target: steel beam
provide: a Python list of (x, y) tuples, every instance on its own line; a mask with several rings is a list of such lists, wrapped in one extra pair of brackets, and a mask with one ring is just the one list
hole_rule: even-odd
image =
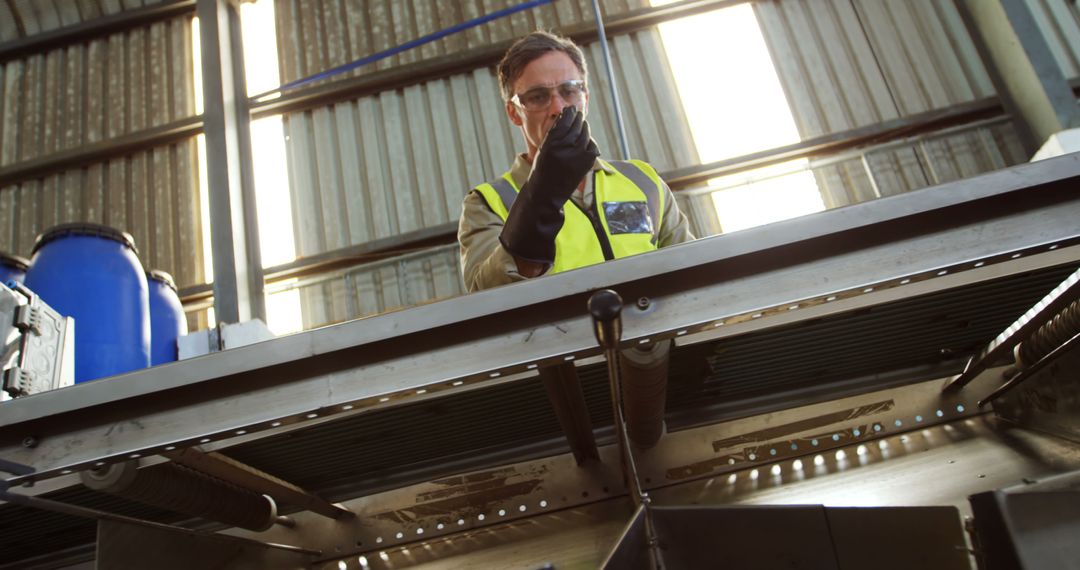
[(649, 308), (624, 314), (624, 347), (678, 336), (683, 343), (702, 342), (750, 330), (845, 312), (865, 305), (998, 277), (1043, 264), (1075, 263), (1078, 259), (1080, 204), (1080, 157), (1068, 155), (949, 184), (685, 244), (676, 247), (402, 311), (320, 329), (0, 404), (0, 457), (34, 467), (35, 475), (10, 478), (16, 481), (46, 477), (138, 455), (150, 455), (239, 436), (252, 437), (265, 430), (303, 427), (308, 422), (380, 407), (400, 405), (479, 386), (531, 378), (539, 366), (577, 360), (599, 353), (584, 308), (589, 291), (612, 287), (625, 298), (650, 297)]
[(1051, 135), (1066, 129), (1080, 127), (1080, 113), (1075, 96), (1052, 54), (1046, 40), (1038, 27), (1029, 5), (1025, 0), (962, 0), (957, 6), (1006, 109), (1016, 119), (1018, 133), (1027, 153), (1032, 156)]
[(168, 453), (167, 457), (175, 462), (257, 493), (267, 495), (279, 502), (290, 504), (332, 519), (351, 516), (351, 512), (297, 486), (235, 460), (223, 454), (214, 452), (205, 453), (194, 447)]
[(6, 187), (28, 180), (45, 177), (59, 172), (109, 160), (115, 157), (169, 144), (194, 137), (202, 132), (203, 122), (201, 117), (195, 116), (149, 129), (86, 145), (0, 168), (0, 187)]
[(265, 317), (265, 305), (251, 157), (250, 120), (245, 89), (242, 45), (237, 7), (229, 0), (199, 0), (197, 10), (200, 22), (203, 77), (204, 115), (207, 157), (207, 175), (214, 279), (213, 284), (216, 317), (219, 322), (236, 322)]

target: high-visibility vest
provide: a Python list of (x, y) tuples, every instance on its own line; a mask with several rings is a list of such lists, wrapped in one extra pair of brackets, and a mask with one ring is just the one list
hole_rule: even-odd
[[(641, 160), (603, 162), (614, 172), (602, 170), (595, 171), (591, 218), (571, 199), (564, 207), (564, 225), (556, 237), (556, 254), (553, 266), (547, 273), (555, 273), (655, 250), (660, 233), (665, 198), (659, 177), (653, 168)], [(497, 180), (477, 186), (476, 190), (484, 197), (489, 207), (505, 222), (519, 190), (508, 172)]]

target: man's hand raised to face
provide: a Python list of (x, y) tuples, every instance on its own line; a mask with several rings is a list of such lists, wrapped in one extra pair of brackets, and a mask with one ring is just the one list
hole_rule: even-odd
[(547, 265), (553, 263), (555, 255), (555, 238), (564, 223), (563, 206), (592, 167), (600, 153), (591, 137), (588, 125), (579, 109), (572, 105), (564, 108), (542, 143), (535, 159), (531, 175), (520, 191), (510, 210), (499, 240), (506, 250), (520, 260)]

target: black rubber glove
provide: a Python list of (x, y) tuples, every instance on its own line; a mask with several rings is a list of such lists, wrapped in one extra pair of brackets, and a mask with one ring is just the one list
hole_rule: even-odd
[(589, 127), (577, 106), (567, 106), (561, 113), (543, 141), (535, 159), (532, 172), (510, 209), (499, 239), (504, 248), (515, 257), (539, 264), (552, 264), (555, 257), (555, 238), (564, 223), (563, 206), (592, 167), (600, 153), (590, 136)]

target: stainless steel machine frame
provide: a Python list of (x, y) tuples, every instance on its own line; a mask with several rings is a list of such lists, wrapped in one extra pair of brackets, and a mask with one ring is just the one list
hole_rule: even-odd
[[(666, 250), (416, 308), (303, 333), (0, 404), (0, 458), (30, 467), (33, 472), (7, 475), (7, 485), (36, 482), (27, 495), (62, 485), (73, 472), (136, 458), (150, 465), (177, 451), (198, 446), (204, 451), (228, 453), (229, 447), (371, 412), (499, 384), (531, 381), (538, 367), (565, 362), (591, 362), (599, 353), (584, 306), (590, 291), (613, 288), (625, 299), (649, 299), (623, 313), (623, 347), (670, 338), (685, 346), (843, 314), (892, 301), (1080, 262), (1080, 158), (1065, 156), (936, 187), (683, 245)], [(1000, 369), (990, 367), (962, 390), (942, 392), (948, 377), (913, 384), (882, 378), (882, 389), (866, 393), (832, 387), (829, 394), (792, 394), (782, 410), (749, 401), (725, 420), (703, 413), (699, 426), (668, 433), (637, 465), (646, 489), (656, 499), (725, 476), (798, 460), (804, 465), (825, 451), (864, 454), (858, 448), (928, 429), (971, 429), (980, 399), (1000, 384)], [(543, 517), (625, 495), (613, 447), (601, 446), (601, 463), (579, 469), (570, 454), (538, 457), (534, 449), (507, 450), (500, 466), (464, 474), (452, 465), (425, 484), (385, 481), (387, 490), (345, 502), (357, 517), (337, 521), (309, 513), (296, 513), (294, 528), (277, 527), (263, 534), (233, 533), (320, 551), (323, 562), (367, 552), (364, 564), (380, 564), (371, 554), (449, 536), (514, 520)], [(1062, 468), (1080, 466), (1075, 450), (1063, 454)]]

